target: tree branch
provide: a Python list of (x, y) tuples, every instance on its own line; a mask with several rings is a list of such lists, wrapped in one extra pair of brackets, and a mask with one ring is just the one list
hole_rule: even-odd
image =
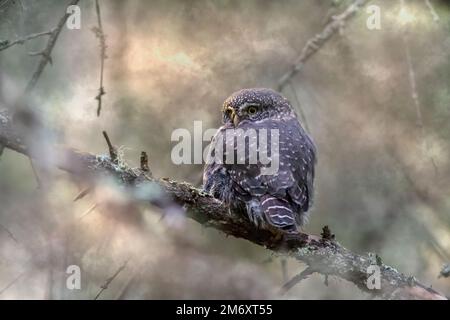
[(128, 260), (126, 260), (118, 269), (114, 274), (114, 275), (107, 279), (103, 285), (101, 286), (99, 291), (95, 297), (94, 300), (98, 300), (98, 299), (103, 292), (105, 290), (106, 290), (111, 283), (125, 268), (128, 262)]
[[(51, 53), (54, 47), (60, 33), (66, 22), (66, 21), (70, 14), (66, 12), (52, 32), (46, 46), (43, 50), (39, 52), (34, 54), (42, 55), (42, 58), (37, 68), (28, 84), (25, 90), (25, 94), (27, 94), (34, 88), (36, 84), (47, 64), (47, 63), (51, 62)], [(76, 5), (80, 0), (72, 0), (69, 5)]]
[(98, 95), (94, 98), (98, 101), (97, 112), (97, 116), (99, 117), (101, 112), (102, 106), (102, 96), (106, 94), (103, 84), (104, 72), (104, 65), (107, 58), (106, 51), (107, 47), (106, 42), (106, 36), (103, 30), (102, 22), (101, 18), (100, 7), (98, 0), (96, 0), (95, 3), (97, 18), (98, 22), (98, 26), (93, 28), (92, 30), (97, 38), (99, 39), (100, 53), (100, 73), (99, 88)]
[(281, 294), (284, 294), (297, 284), (301, 282), (303, 280), (309, 277), (309, 276), (315, 272), (313, 268), (309, 267), (308, 267), (292, 278), (287, 282), (284, 284), (281, 290)]
[(439, 21), (440, 19), (433, 6), (430, 1), (431, 0), (424, 0), (426, 5), (428, 8), (432, 17), (435, 22)]
[[(326, 275), (336, 276), (354, 283), (361, 290), (384, 298), (395, 299), (446, 299), (444, 296), (417, 281), (414, 277), (409, 277), (389, 266), (379, 262), (381, 277), (381, 290), (369, 290), (366, 284), (368, 276), (367, 270), (369, 266), (375, 264), (370, 256), (353, 253), (335, 241), (329, 230), (324, 230), (322, 237), (302, 233), (286, 236), (269, 230), (255, 229), (254, 225), (244, 216), (231, 212), (227, 206), (198, 189), (187, 183), (174, 181), (167, 179), (155, 179), (147, 175), (140, 169), (131, 168), (122, 162), (116, 163), (107, 156), (99, 156), (60, 146), (55, 146), (56, 164), (61, 169), (78, 176), (92, 177), (105, 175), (114, 178), (121, 184), (131, 189), (137, 189), (146, 184), (156, 185), (165, 191), (177, 203), (183, 206), (186, 211), (186, 216), (206, 227), (212, 227), (230, 236), (244, 239), (271, 250), (294, 258), (305, 263), (318, 273)], [(13, 130), (11, 118), (6, 112), (0, 112), (0, 143), (10, 149), (31, 157), (35, 156), (26, 145), (23, 138)], [(143, 199), (151, 203), (151, 198)]]
[(5, 40), (0, 41), (0, 51), (4, 50), (15, 45), (19, 44), (21, 45), (25, 43), (26, 41), (34, 39), (39, 37), (52, 35), (55, 31), (55, 28), (51, 30), (32, 34), (17, 39), (13, 41)]
[(325, 27), (322, 32), (316, 35), (308, 41), (302, 50), (300, 56), (296, 60), (289, 71), (282, 76), (278, 82), (277, 90), (281, 92), (287, 84), (300, 70), (305, 62), (312, 56), (337, 32), (342, 29), (342, 27), (346, 21), (353, 17), (358, 10), (365, 5), (368, 0), (355, 0), (341, 15), (333, 16), (331, 21)]

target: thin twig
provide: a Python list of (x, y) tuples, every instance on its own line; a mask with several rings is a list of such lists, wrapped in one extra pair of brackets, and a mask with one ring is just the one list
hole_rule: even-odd
[(288, 279), (287, 261), (287, 259), (283, 257), (282, 257), (280, 262), (281, 266), (282, 275), (283, 283), (285, 283)]
[(101, 61), (100, 70), (100, 79), (99, 90), (98, 94), (95, 98), (98, 102), (97, 112), (97, 116), (100, 116), (101, 111), (102, 107), (102, 96), (106, 94), (103, 84), (104, 72), (104, 63), (107, 58), (106, 51), (107, 47), (106, 42), (106, 35), (104, 34), (101, 17), (99, 4), (98, 0), (96, 0), (95, 3), (98, 25), (97, 27), (92, 28), (92, 30), (95, 34), (95, 36), (99, 39), (100, 51), (100, 63)]
[(26, 272), (22, 272), (20, 275), (15, 278), (2, 289), (0, 291), (0, 295), (1, 295), (5, 292), (11, 287), (21, 278), (25, 275)]
[(125, 261), (123, 265), (119, 267), (119, 268), (114, 274), (114, 275), (107, 279), (103, 285), (101, 286), (99, 291), (95, 297), (94, 300), (97, 300), (103, 292), (105, 290), (106, 290), (111, 283), (125, 268), (129, 260), (129, 259)]
[(134, 285), (139, 276), (141, 272), (141, 268), (139, 267), (137, 272), (134, 272), (127, 282), (123, 287), (116, 297), (116, 300), (123, 300), (127, 298), (127, 295), (128, 293)]
[(300, 103), (300, 101), (298, 97), (297, 92), (294, 86), (291, 81), (288, 81), (289, 85), (292, 91), (298, 108), (296, 109), (298, 110), (303, 124), (307, 132), (309, 133), (310, 131), (306, 116)]
[(303, 271), (292, 278), (287, 282), (283, 285), (280, 291), (280, 294), (284, 294), (297, 284), (301, 282), (303, 280), (307, 278), (316, 271), (313, 268), (309, 267), (303, 270)]
[(357, 11), (362, 7), (363, 7), (368, 0), (356, 0), (341, 14), (333, 17), (331, 22), (326, 25), (322, 32), (316, 35), (308, 41), (302, 50), (300, 56), (296, 60), (290, 70), (282, 76), (278, 82), (278, 91), (282, 91), (289, 81), (292, 78), (299, 72), (305, 62), (319, 50), (326, 42), (329, 39), (342, 28), (343, 24), (349, 19), (354, 16)]
[(9, 237), (17, 243), (19, 243), (19, 242), (15, 237), (11, 231), (3, 225), (1, 223), (0, 225), (0, 229), (2, 229), (7, 233)]
[(103, 131), (103, 135), (105, 139), (108, 146), (110, 157), (112, 162), (117, 163), (118, 159), (118, 155), (117, 150), (112, 144), (106, 131)]
[[(411, 97), (415, 106), (417, 126), (420, 128), (423, 141), (424, 149), (425, 151), (429, 151), (429, 145), (427, 139), (426, 131), (423, 119), (420, 101), (419, 94), (417, 88), (417, 84), (416, 75), (413, 64), (412, 59), (409, 41), (407, 31), (408, 33), (407, 26), (405, 26), (405, 29), (402, 33), (402, 39), (404, 47), (406, 60), (408, 69), (410, 89), (411, 93)], [(438, 169), (433, 157), (430, 155), (429, 157), (434, 169), (436, 174), (437, 174)], [(400, 3), (402, 10), (405, 6), (405, 0), (400, 0)]]
[(75, 202), (81, 199), (91, 192), (92, 188), (91, 187), (87, 187), (87, 188), (80, 190), (82, 191), (78, 194), (77, 195), (73, 200)]
[(96, 203), (93, 205), (80, 216), (78, 220), (82, 220), (84, 218), (92, 212), (98, 207), (98, 203)]
[[(59, 35), (66, 22), (66, 21), (70, 14), (66, 12), (62, 18), (61, 18), (56, 27), (51, 34), (46, 46), (39, 54), (43, 56), (38, 66), (31, 79), (27, 85), (25, 91), (25, 95), (29, 94), (33, 89), (37, 83), (46, 66), (51, 60), (51, 53), (55, 45)], [(76, 5), (80, 0), (72, 0), (69, 5)]]
[(21, 44), (19, 45), (23, 45), (26, 41), (34, 39), (39, 37), (52, 35), (55, 31), (55, 29), (51, 29), (53, 30), (41, 32), (28, 35), (21, 38), (19, 38), (13, 41), (6, 40), (0, 41), (0, 51), (4, 50), (15, 45)]
[(35, 179), (37, 184), (37, 188), (40, 189), (42, 186), (42, 182), (39, 175), (37, 170), (36, 169), (33, 159), (30, 156), (29, 158), (30, 166), (35, 177)]
[(432, 15), (434, 21), (436, 21), (436, 22), (440, 20), (440, 19), (433, 6), (430, 1), (431, 0), (424, 0), (426, 5), (427, 6), (429, 10), (431, 15)]

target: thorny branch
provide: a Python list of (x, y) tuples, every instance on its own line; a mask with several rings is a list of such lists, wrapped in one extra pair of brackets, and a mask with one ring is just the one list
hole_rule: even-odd
[[(368, 275), (367, 268), (373, 264), (373, 259), (368, 255), (356, 254), (347, 249), (334, 240), (330, 230), (324, 230), (323, 237), (302, 233), (286, 236), (269, 230), (257, 229), (246, 217), (230, 211), (228, 207), (216, 199), (187, 183), (174, 181), (167, 179), (155, 179), (146, 175), (139, 169), (134, 169), (126, 165), (123, 161), (113, 162), (109, 156), (99, 156), (60, 146), (54, 146), (55, 164), (61, 169), (75, 175), (92, 179), (99, 176), (107, 176), (115, 178), (117, 182), (127, 188), (123, 190), (141, 190), (147, 186), (157, 187), (164, 191), (177, 203), (185, 208), (187, 217), (196, 221), (206, 227), (212, 227), (230, 236), (244, 239), (278, 253), (292, 257), (307, 264), (318, 273), (329, 276), (335, 276), (350, 281), (363, 291), (385, 298), (396, 299), (447, 299), (442, 295), (417, 281), (414, 277), (409, 277), (380, 261), (379, 265), (381, 274), (381, 290), (369, 290), (366, 284)], [(22, 137), (16, 133), (12, 125), (11, 118), (6, 112), (0, 113), (0, 143), (10, 149), (29, 156), (34, 156)], [(139, 200), (144, 200), (150, 203), (154, 201), (150, 195)]]
[(99, 4), (98, 0), (95, 1), (98, 26), (91, 29), (99, 40), (100, 52), (100, 79), (99, 90), (98, 94), (95, 98), (98, 102), (97, 112), (97, 116), (100, 116), (101, 111), (102, 107), (102, 96), (106, 94), (103, 84), (104, 72), (104, 63), (107, 58), (106, 51), (107, 47), (106, 42), (106, 35), (104, 34), (101, 17)]
[(325, 43), (329, 39), (342, 28), (345, 22), (355, 15), (358, 10), (365, 5), (368, 0), (355, 0), (344, 12), (339, 15), (332, 17), (332, 21), (327, 24), (323, 30), (323, 31), (316, 35), (308, 41), (302, 50), (300, 56), (295, 61), (290, 70), (282, 76), (278, 82), (278, 86), (277, 88), (280, 93), (287, 84), (301, 69), (306, 61), (316, 53)]
[(55, 28), (51, 30), (32, 34), (17, 39), (13, 41), (5, 40), (0, 40), (0, 51), (7, 49), (15, 45), (21, 44), (19, 45), (21, 45), (25, 43), (25, 42), (39, 37), (52, 35), (55, 31)]
[[(51, 53), (54, 47), (60, 33), (66, 22), (66, 21), (70, 14), (66, 12), (52, 32), (45, 48), (39, 52), (32, 54), (35, 55), (41, 55), (42, 57), (38, 66), (27, 86), (25, 90), (25, 95), (32, 91), (40, 77), (46, 66), (50, 62), (51, 64)], [(76, 5), (80, 0), (72, 0), (69, 5)]]

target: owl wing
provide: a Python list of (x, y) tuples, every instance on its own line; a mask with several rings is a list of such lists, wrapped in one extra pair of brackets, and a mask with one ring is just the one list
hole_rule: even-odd
[(215, 197), (223, 201), (227, 200), (226, 197), (225, 188), (229, 188), (230, 181), (229, 180), (230, 178), (223, 164), (223, 158), (221, 162), (213, 161), (216, 151), (214, 147), (216, 144), (218, 139), (220, 139), (222, 134), (227, 128), (223, 125), (216, 133), (212, 140), (209, 148), (208, 157), (206, 160), (203, 177), (203, 187), (204, 191), (211, 194)]
[[(312, 203), (313, 195), (314, 166), (316, 162), (316, 153), (314, 145), (311, 139), (303, 129), (296, 118), (287, 120), (279, 119), (268, 119), (258, 122), (245, 122), (240, 125), (242, 129), (279, 129), (279, 166), (278, 171), (271, 175), (261, 175), (261, 168), (262, 164), (244, 165), (240, 164), (228, 165), (228, 170), (235, 189), (244, 201), (250, 197), (269, 195), (292, 203), (296, 212), (306, 212)], [(248, 151), (245, 156), (248, 158)], [(268, 147), (271, 145), (269, 140)]]

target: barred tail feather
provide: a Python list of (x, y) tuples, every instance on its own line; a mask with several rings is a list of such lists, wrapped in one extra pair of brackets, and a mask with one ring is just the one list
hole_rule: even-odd
[(296, 221), (295, 214), (291, 205), (287, 201), (270, 196), (264, 196), (261, 201), (261, 207), (265, 217), (268, 223), (276, 227), (284, 229), (296, 229)]

